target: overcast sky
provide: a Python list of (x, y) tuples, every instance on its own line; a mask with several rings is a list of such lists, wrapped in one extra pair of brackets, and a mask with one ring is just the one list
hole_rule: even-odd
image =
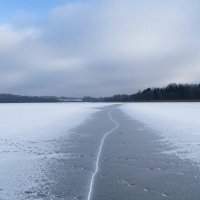
[(140, 89), (148, 87), (164, 86), (169, 83), (200, 83), (200, 0), (84, 0), (0, 0), (0, 93), (7, 93), (37, 95), (48, 95), (83, 96), (87, 95), (96, 96), (107, 96), (119, 93), (133, 93)]

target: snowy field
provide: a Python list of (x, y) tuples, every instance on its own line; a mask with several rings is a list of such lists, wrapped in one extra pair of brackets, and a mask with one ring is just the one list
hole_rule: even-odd
[[(62, 139), (62, 137), (66, 140), (72, 129), (83, 123), (88, 119), (92, 117), (93, 114), (99, 111), (99, 108), (109, 105), (110, 104), (92, 103), (41, 103), (34, 104), (0, 104), (0, 172), (1, 176), (0, 181), (0, 199), (21, 199), (24, 194), (28, 195), (33, 188), (38, 188), (38, 190), (43, 187), (42, 183), (45, 183), (45, 166), (48, 165), (49, 160), (53, 158), (67, 156), (56, 152), (57, 145), (60, 143), (56, 141)], [(38, 194), (35, 198), (40, 199), (43, 195)]]
[(131, 103), (129, 104), (123, 104), (120, 108), (132, 118), (141, 122), (145, 124), (145, 128), (150, 128), (156, 131), (156, 133), (160, 134), (164, 137), (166, 142), (175, 147), (175, 150), (170, 152), (176, 154), (182, 157), (189, 158), (193, 159), (200, 162), (200, 103)]

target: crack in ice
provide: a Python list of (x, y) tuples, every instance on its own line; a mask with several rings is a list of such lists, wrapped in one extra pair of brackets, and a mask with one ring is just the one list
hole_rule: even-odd
[(96, 174), (98, 173), (99, 167), (99, 162), (101, 154), (103, 148), (104, 142), (107, 136), (114, 132), (114, 131), (118, 129), (119, 125), (119, 123), (115, 120), (113, 119), (111, 114), (112, 112), (112, 111), (108, 113), (109, 119), (116, 125), (113, 128), (105, 133), (101, 141), (99, 149), (97, 156), (96, 162), (95, 165), (95, 170), (92, 176), (90, 184), (88, 196), (87, 200), (90, 200), (92, 196), (93, 188), (94, 183)]

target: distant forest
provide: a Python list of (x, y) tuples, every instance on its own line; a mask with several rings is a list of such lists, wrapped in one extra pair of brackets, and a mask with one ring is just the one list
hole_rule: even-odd
[(84, 97), (83, 100), (85, 102), (131, 102), (152, 101), (200, 101), (200, 84), (169, 84), (168, 86), (160, 88), (148, 88), (142, 91), (138, 91), (137, 93), (129, 95), (125, 94), (120, 94), (109, 97), (94, 98), (92, 97)]
[(23, 96), (19, 95), (5, 94), (0, 94), (0, 103), (23, 103), (44, 102), (59, 102), (59, 99), (56, 97), (51, 97), (47, 96), (46, 98), (46, 96), (42, 97), (36, 96)]
[(43, 103), (64, 102), (82, 102), (82, 98), (74, 97), (67, 97), (63, 96), (59, 97), (53, 96), (25, 96), (21, 95), (5, 94), (0, 94), (0, 103)]
[(0, 94), (0, 103), (18, 103), (49, 102), (138, 102), (161, 101), (200, 101), (200, 84), (169, 84), (168, 86), (160, 88), (148, 88), (142, 91), (138, 91), (137, 93), (128, 95), (126, 94), (119, 94), (109, 97), (102, 97), (98, 98), (92, 97), (86, 97), (80, 98), (66, 97), (44, 96), (26, 96), (7, 94)]
[(82, 98), (72, 97), (67, 97), (61, 96), (63, 97), (49, 96), (24, 96), (20, 95), (6, 94), (0, 94), (0, 103), (43, 103), (64, 102), (82, 102)]

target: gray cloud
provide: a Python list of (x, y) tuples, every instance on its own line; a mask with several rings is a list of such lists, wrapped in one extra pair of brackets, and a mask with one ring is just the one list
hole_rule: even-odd
[(198, 27), (199, 19), (199, 2), (195, 0), (176, 0), (161, 1), (157, 0), (150, 1), (146, 0), (137, 1), (129, 0), (103, 0), (101, 1), (77, 1), (58, 6), (49, 12), (49, 16), (45, 18), (42, 16), (28, 15), (25, 21), (26, 12), (23, 12), (23, 16), (5, 24), (0, 24), (0, 92), (6, 92), (35, 95), (59, 95), (74, 96), (93, 95), (98, 96), (111, 95), (115, 93), (131, 93), (149, 86), (162, 86), (171, 82), (200, 82), (200, 46), (199, 48), (200, 31)]

